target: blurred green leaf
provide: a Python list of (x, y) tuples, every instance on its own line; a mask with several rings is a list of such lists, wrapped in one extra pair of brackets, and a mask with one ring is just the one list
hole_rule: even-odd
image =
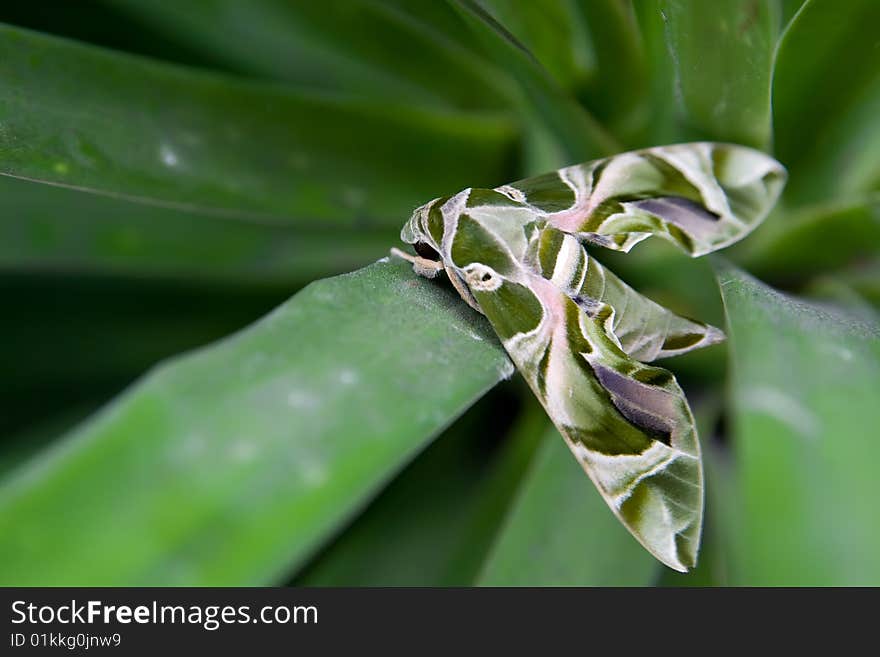
[(647, 63), (644, 48), (632, 4), (615, 0), (576, 0), (577, 11), (581, 14), (592, 45), (597, 64), (595, 75), (587, 80), (580, 95), (587, 107), (619, 136), (628, 139), (649, 119)]
[(78, 431), (15, 473), (0, 489), (0, 583), (20, 585), (121, 584), (127, 585), (268, 584), (301, 562), (434, 435), (513, 368), (489, 328), (448, 289), (413, 275), (405, 262), (385, 262), (342, 277), (314, 283), (256, 325), (216, 345), (158, 368)]
[(633, 142), (632, 147), (644, 147), (688, 141), (688, 139), (699, 138), (693, 129), (683, 125), (683, 117), (679, 115), (675, 66), (668, 49), (666, 39), (666, 24), (656, 0), (641, 0), (633, 3), (633, 6), (642, 38), (647, 70), (646, 90), (649, 94), (649, 118), (643, 130)]
[(509, 34), (531, 53), (559, 87), (581, 99), (586, 107), (605, 125), (620, 138), (627, 138), (647, 120), (646, 67), (644, 52), (632, 6), (617, 0), (550, 0), (543, 2), (523, 2), (516, 0), (490, 0), (482, 4)]
[(654, 581), (659, 565), (636, 541), (613, 515), (556, 430), (552, 428), (546, 431), (542, 444), (518, 492), (478, 581), (481, 585), (498, 586), (645, 586)]
[(46, 395), (35, 395), (34, 402), (50, 404), (58, 393), (52, 388), (68, 386), (74, 391), (84, 383), (104, 383), (130, 380), (158, 360), (219, 338), (264, 314), (287, 297), (290, 292), (283, 289), (185, 284), (173, 281), (145, 282), (130, 279), (67, 275), (62, 282), (51, 273), (37, 275), (21, 274), (0, 276), (0, 292), (7, 310), (17, 321), (0, 323), (0, 358), (14, 375), (0, 379), (0, 399), (5, 406), (10, 395), (43, 391)]
[(519, 84), (521, 93), (520, 100), (526, 121), (539, 121), (553, 137), (562, 160), (560, 164), (581, 162), (620, 150), (613, 139), (594, 118), (590, 115), (571, 97), (564, 92), (528, 49), (478, 3), (474, 0), (447, 0), (458, 9), (472, 30), (475, 37), (495, 62), (509, 71)]
[(261, 287), (302, 284), (319, 277), (353, 269), (379, 258), (398, 237), (397, 227), (341, 230), (337, 227), (275, 225), (271, 223), (220, 217), (194, 211), (157, 206), (0, 176), (0, 273), (51, 273), (57, 275), (104, 275), (148, 280), (213, 282), (236, 286), (249, 284)]
[(874, 195), (809, 206), (795, 212), (773, 216), (751, 237), (734, 250), (737, 260), (758, 276), (776, 282), (789, 283), (830, 271), (872, 256), (880, 256), (880, 193)]
[(658, 0), (657, 7), (665, 23), (668, 51), (674, 67), (679, 109), (701, 137), (767, 148), (771, 133), (770, 91), (774, 52), (780, 19), (775, 3), (758, 0), (717, 0), (711, 3), (700, 0)]
[(837, 277), (828, 275), (817, 277), (805, 288), (804, 293), (810, 298), (829, 303), (838, 309), (848, 313), (865, 322), (880, 324), (880, 309), (874, 306), (851, 285)]
[(41, 0), (38, 4), (28, 0), (4, 0), (0, 5), (0, 23), (8, 23), (32, 30), (65, 37), (113, 49), (140, 54), (190, 66), (215, 67), (217, 62), (205, 57), (182, 42), (176, 42), (164, 34), (150, 29), (141, 22), (100, 0)]
[(597, 74), (595, 56), (584, 25), (573, 4), (568, 0), (546, 0), (542, 2), (522, 2), (518, 0), (484, 0), (480, 3), (518, 41), (533, 54), (535, 58), (561, 88), (571, 91), (583, 83), (584, 79)]
[(106, 0), (110, 6), (123, 10), (202, 52), (231, 69), (247, 75), (287, 81), (317, 89), (336, 89), (387, 101), (388, 96), (426, 104), (454, 106), (465, 108), (499, 108), (507, 99), (499, 72), (491, 67), (462, 37), (462, 21), (444, 3), (433, 0), (335, 0), (331, 3), (282, 0), (187, 0)]
[(880, 183), (880, 77), (880, 49), (877, 45), (877, 27), (880, 23), (880, 4), (874, 0), (852, 0), (844, 5), (833, 0), (808, 0), (789, 26), (780, 42), (773, 84), (774, 130), (777, 157), (788, 167), (791, 175), (784, 197), (791, 203), (805, 203), (832, 199), (847, 200), (851, 195), (877, 188)]
[(880, 329), (784, 295), (719, 261), (719, 279), (728, 315), (732, 365), (732, 402), (737, 463), (736, 510), (732, 520), (731, 583), (750, 585), (868, 585), (880, 583), (880, 526), (874, 521), (880, 484), (875, 472), (880, 453), (875, 427), (880, 426), (880, 407), (877, 403), (877, 384), (880, 379)]
[(183, 209), (201, 208), (222, 215), (303, 225), (399, 225), (413, 207), (427, 199), (471, 185), (495, 185), (510, 179), (514, 163), (510, 158), (513, 135), (510, 124), (500, 118), (419, 110), (411, 106), (347, 99), (247, 83), (94, 48), (9, 27), (0, 27), (0, 71), (5, 83), (0, 93), (0, 148), (4, 153), (0, 171), (5, 174)]
[(875, 308), (880, 310), (880, 257), (874, 258), (834, 272), (835, 279), (850, 287), (858, 294), (866, 300)]
[[(510, 417), (511, 399), (493, 392), (472, 409), (436, 441), (379, 496), (356, 522), (295, 581), (296, 585), (462, 586), (471, 584), (484, 558), (513, 493), (546, 426), (546, 415), (536, 401), (516, 418)], [(505, 436), (514, 418), (516, 422), (510, 435)]]

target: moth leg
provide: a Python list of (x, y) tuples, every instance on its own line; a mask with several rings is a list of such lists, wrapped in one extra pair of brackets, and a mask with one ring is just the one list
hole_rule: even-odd
[(409, 254), (393, 246), (390, 250), (392, 255), (403, 259), (409, 262), (413, 265), (413, 270), (419, 275), (428, 278), (435, 278), (444, 268), (442, 262), (415, 255)]
[(467, 286), (455, 272), (448, 267), (445, 267), (442, 262), (416, 255), (411, 255), (395, 247), (391, 247), (391, 254), (412, 263), (414, 271), (421, 276), (432, 279), (437, 277), (441, 271), (445, 270), (450, 281), (462, 299), (476, 311), (482, 313), (481, 308)]

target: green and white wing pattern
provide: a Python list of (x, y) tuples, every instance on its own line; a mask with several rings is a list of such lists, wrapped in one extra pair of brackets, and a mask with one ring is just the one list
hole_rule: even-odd
[(589, 255), (576, 238), (547, 225), (535, 241), (536, 252), (532, 257), (533, 267), (540, 271), (569, 296), (589, 315), (594, 315), (602, 303), (607, 304), (612, 311), (611, 328), (612, 336), (627, 355), (639, 361), (648, 362), (685, 353), (723, 341), (725, 337), (720, 329), (678, 315), (638, 293)]
[(464, 300), (487, 317), (512, 359), (615, 515), (652, 554), (673, 569), (684, 571), (695, 565), (701, 529), (703, 484), (699, 445), (692, 416), (683, 392), (670, 372), (643, 363), (720, 342), (724, 335), (714, 327), (676, 315), (636, 292), (590, 257), (586, 247), (593, 244), (624, 251), (649, 235), (664, 236), (696, 256), (740, 240), (762, 220), (778, 197), (786, 171), (767, 155), (740, 146), (697, 143), (647, 149), (569, 168), (491, 190), (469, 188), (453, 196), (434, 200), (416, 210), (400, 235), (420, 254), (411, 258), (416, 272), (429, 277), (444, 269)]
[(786, 170), (773, 159), (759, 151), (735, 145), (700, 142), (644, 149), (562, 169), (554, 173), (518, 182), (504, 187), (522, 201), (541, 211), (556, 228), (608, 248), (627, 252), (640, 241), (652, 235), (661, 236), (675, 243), (692, 256), (700, 256), (736, 242), (757, 226), (774, 204), (786, 180)]
[[(475, 297), (516, 365), (567, 442), (570, 449), (620, 520), (651, 553), (672, 568), (683, 572), (695, 564), (701, 526), (702, 504), (702, 477), (699, 446), (688, 404), (673, 376), (666, 370), (641, 364), (624, 354), (611, 334), (611, 306), (600, 303), (591, 317), (569, 297), (542, 276), (530, 275), (527, 286), (505, 281), (497, 291), (474, 290)], [(511, 306), (518, 319), (513, 328), (510, 321)]]

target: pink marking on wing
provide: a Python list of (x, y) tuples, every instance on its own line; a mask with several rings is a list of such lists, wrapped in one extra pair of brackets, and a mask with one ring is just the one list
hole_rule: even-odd
[(548, 219), (553, 226), (565, 232), (570, 233), (576, 232), (583, 225), (584, 221), (595, 208), (595, 203), (592, 199), (592, 195), (586, 195), (585, 197), (579, 198), (571, 208), (548, 215)]
[[(538, 275), (530, 275), (530, 286), (541, 302), (546, 313), (544, 319), (545, 331), (549, 333), (553, 340), (552, 347), (553, 352), (558, 349), (567, 350), (566, 318), (566, 304), (569, 298), (550, 281)], [(555, 354), (551, 353), (551, 358)]]

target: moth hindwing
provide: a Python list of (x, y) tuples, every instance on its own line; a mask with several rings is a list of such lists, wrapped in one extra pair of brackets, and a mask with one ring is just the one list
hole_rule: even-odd
[(650, 235), (669, 240), (694, 257), (737, 242), (760, 223), (775, 202), (787, 177), (782, 165), (764, 154), (741, 146), (701, 142), (646, 149), (570, 167), (493, 189), (469, 188), (453, 196), (434, 200), (416, 210), (401, 232), (403, 241), (415, 245), (419, 256), (408, 256), (417, 272), (430, 277), (444, 269), (464, 300), (486, 316), (520, 372), (613, 512), (645, 548), (669, 567), (685, 572), (696, 563), (702, 521), (703, 481), (699, 443), (688, 402), (671, 372), (644, 363), (710, 345), (724, 339), (721, 330), (677, 315), (634, 291), (590, 256), (587, 245), (626, 251)]

